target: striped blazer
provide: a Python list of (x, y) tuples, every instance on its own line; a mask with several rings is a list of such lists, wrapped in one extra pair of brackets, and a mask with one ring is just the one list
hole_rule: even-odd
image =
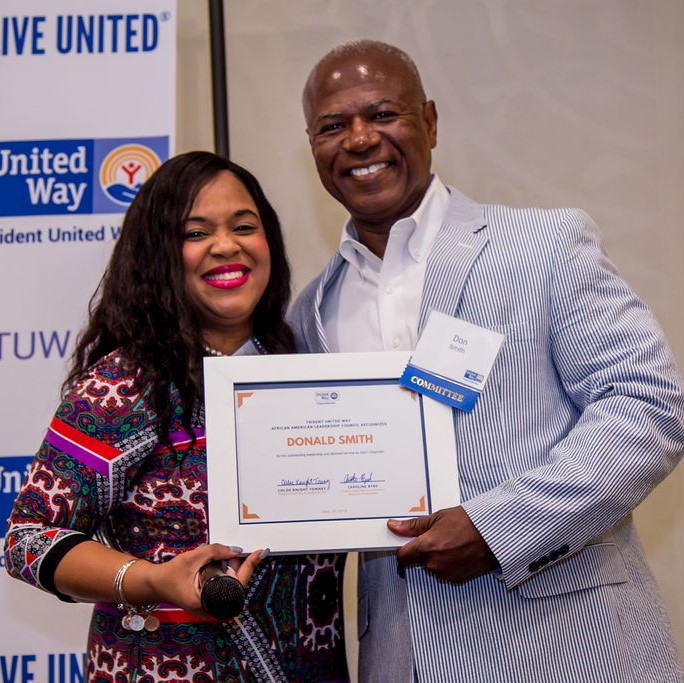
[[(568, 209), (521, 209), (475, 203), (450, 187), (450, 207), (427, 263), (419, 329), (433, 309), (505, 334), (505, 341), (480, 400), (471, 414), (453, 411), (462, 505), (500, 562), (501, 570), (458, 586), (441, 582), (419, 568), (408, 569), (405, 580), (398, 578), (393, 553), (364, 553), (359, 564), (360, 681), (372, 683), (411, 681), (413, 676), (421, 683), (520, 683), (682, 681), (683, 677), (664, 607), (635, 532), (630, 513), (677, 464), (684, 447), (684, 401), (682, 382), (660, 329), (650, 312), (622, 280), (601, 249), (597, 227), (583, 211)], [(346, 265), (338, 253), (295, 302), (290, 317), (301, 351), (328, 351), (319, 311), (328, 286)]]

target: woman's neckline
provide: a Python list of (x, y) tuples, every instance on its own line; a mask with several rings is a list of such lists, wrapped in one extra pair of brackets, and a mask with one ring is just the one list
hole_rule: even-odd
[[(204, 350), (208, 355), (216, 357), (221, 357), (226, 356), (232, 354), (226, 354), (212, 347), (207, 345), (203, 345)], [(259, 354), (266, 354), (266, 351), (261, 342), (257, 338), (256, 336), (252, 336), (249, 341), (251, 341), (254, 346)]]

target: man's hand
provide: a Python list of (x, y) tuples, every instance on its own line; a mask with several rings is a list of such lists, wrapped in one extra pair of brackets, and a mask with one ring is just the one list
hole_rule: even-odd
[(395, 534), (406, 537), (417, 537), (398, 550), (397, 559), (399, 568), (419, 565), (442, 581), (454, 583), (462, 583), (490, 572), (497, 568), (498, 564), (492, 552), (461, 506), (440, 510), (431, 515), (407, 520), (388, 520), (388, 527)]

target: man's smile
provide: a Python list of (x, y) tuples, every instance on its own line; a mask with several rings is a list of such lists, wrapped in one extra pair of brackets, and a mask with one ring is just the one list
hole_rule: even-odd
[(359, 177), (366, 176), (372, 174), (389, 167), (391, 163), (387, 162), (382, 162), (376, 163), (366, 166), (362, 167), (353, 168), (348, 171), (348, 174), (355, 177)]

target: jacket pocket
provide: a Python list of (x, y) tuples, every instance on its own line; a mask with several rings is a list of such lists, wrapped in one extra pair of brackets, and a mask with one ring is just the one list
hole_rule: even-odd
[(527, 580), (517, 587), (521, 596), (531, 599), (550, 597), (601, 586), (625, 583), (629, 581), (624, 560), (618, 546), (613, 543), (599, 543), (586, 546), (576, 554), (561, 561)]

